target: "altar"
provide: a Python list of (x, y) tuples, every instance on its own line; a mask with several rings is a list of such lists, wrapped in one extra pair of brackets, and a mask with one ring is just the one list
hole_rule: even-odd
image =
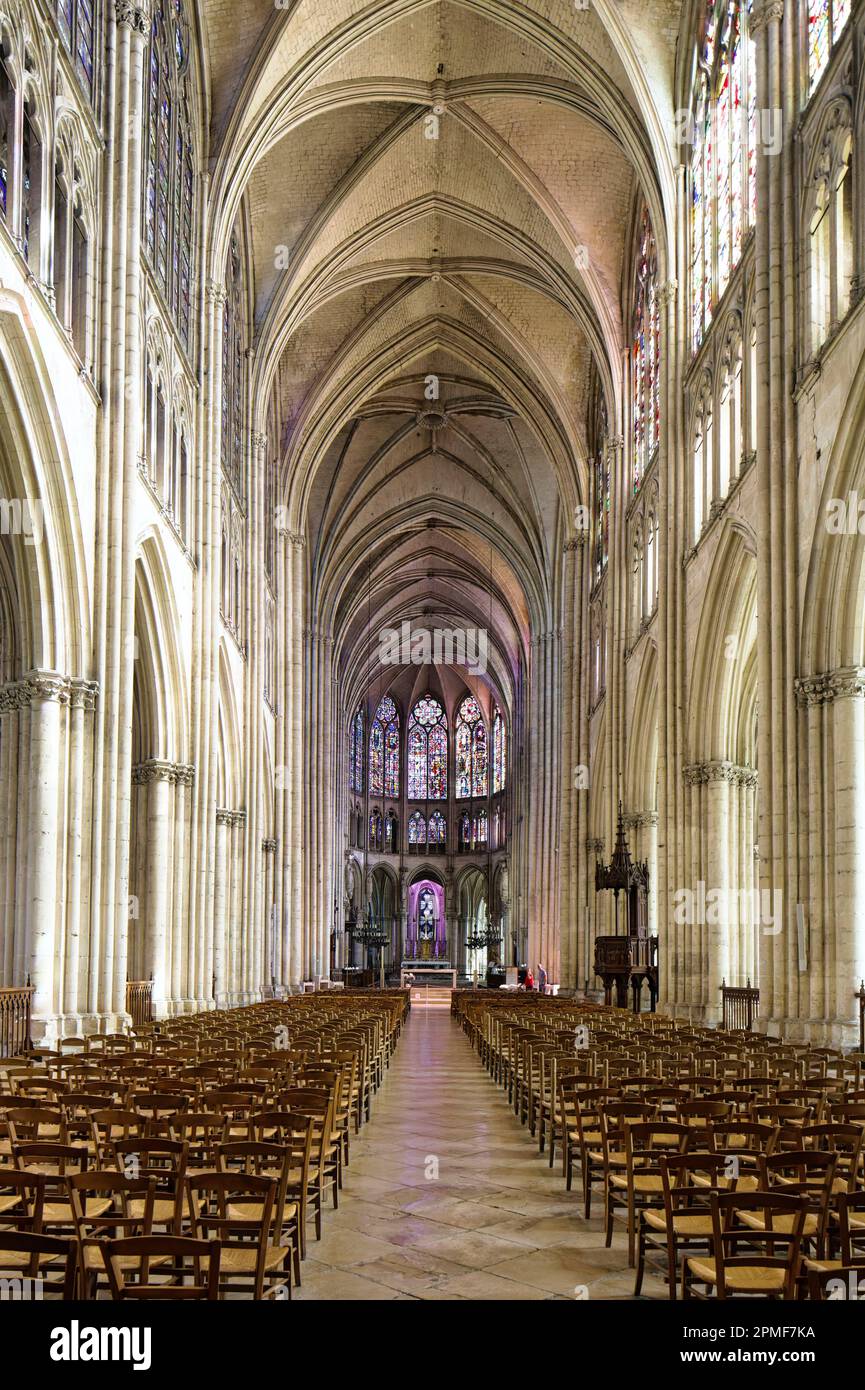
[(451, 967), (450, 962), (443, 960), (421, 964), (413, 960), (404, 960), (401, 964), (400, 982), (403, 987), (408, 983), (406, 977), (410, 975), (414, 986), (428, 986), (449, 989), (457, 989), (457, 971)]

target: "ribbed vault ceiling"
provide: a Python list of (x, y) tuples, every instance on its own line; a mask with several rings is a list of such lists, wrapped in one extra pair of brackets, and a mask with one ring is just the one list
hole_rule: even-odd
[(663, 131), (672, 105), (673, 55), (680, 6), (672, 0), (600, 0), (584, 11), (563, 0), (468, 0), (464, 3), (381, 0), (374, 4), (307, 0), (276, 12), (271, 0), (247, 0), (241, 11), (205, 0), (202, 20), (210, 68), (213, 183), (227, 237), (244, 193), (254, 269), (255, 389), (262, 404), (276, 388), (286, 426), (281, 459), (283, 494), (310, 547), (314, 620), (333, 634), (342, 676), (355, 694), (382, 681), (372, 637), (385, 624), (490, 628), (490, 682), (508, 706), (531, 639), (557, 622), (560, 600), (554, 578), (576, 504), (587, 496), (585, 427), (592, 360), (616, 408), (620, 354), (627, 341), (625, 265), (637, 197), (648, 196), (660, 241), (673, 170)]

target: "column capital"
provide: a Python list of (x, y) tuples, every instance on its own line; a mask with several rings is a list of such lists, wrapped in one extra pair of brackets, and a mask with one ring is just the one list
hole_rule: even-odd
[(783, 17), (784, 11), (783, 0), (764, 0), (764, 4), (754, 4), (749, 23), (749, 31), (752, 38), (761, 30), (772, 22), (780, 22)]
[(167, 760), (151, 759), (132, 767), (132, 782), (136, 785), (146, 785), (156, 782), (164, 782), (173, 785), (191, 785), (194, 771), (192, 766), (175, 763)]
[(149, 0), (115, 0), (114, 8), (115, 16), (115, 21), (118, 27), (128, 27), (146, 37), (150, 31), (150, 5)]
[(219, 282), (210, 279), (206, 282), (205, 289), (205, 300), (208, 305), (218, 308), (224, 307), (227, 299), (227, 295), (224, 285)]
[(678, 291), (678, 281), (671, 278), (658, 287), (658, 296), (660, 304), (664, 307), (675, 302)]
[(710, 760), (689, 765), (683, 768), (683, 780), (686, 785), (700, 785), (716, 782), (721, 782), (743, 786), (757, 786), (757, 770), (747, 766), (740, 766), (726, 760)]
[(261, 452), (266, 450), (268, 441), (267, 434), (263, 432), (256, 431), (251, 434), (251, 441), (253, 448)]
[(571, 553), (584, 548), (587, 541), (587, 532), (583, 530), (575, 532), (573, 537), (566, 541), (564, 548), (565, 553)]
[(231, 827), (239, 827), (245, 825), (246, 819), (246, 812), (242, 811), (234, 811), (224, 808), (217, 808), (216, 813), (217, 823)]
[(44, 670), (35, 670), (30, 672), (21, 680), (11, 682), (0, 688), (0, 713), (29, 707), (36, 702), (56, 702), (67, 705), (70, 701), (72, 683), (68, 678), (56, 672)]
[(296, 548), (301, 549), (305, 548), (306, 544), (306, 537), (301, 533), (290, 533), (283, 533), (287, 534), (290, 544)]
[(797, 679), (794, 683), (795, 692), (799, 703), (804, 706), (831, 703), (838, 699), (861, 698), (865, 695), (865, 667), (849, 666)]
[(82, 708), (89, 711), (94, 709), (99, 693), (99, 686), (98, 682), (81, 679), (72, 679), (70, 683), (70, 702), (73, 708)]
[(275, 853), (278, 847), (278, 841), (275, 839), (263, 839), (261, 842), (261, 848), (263, 853)]
[(658, 812), (630, 812), (623, 814), (623, 824), (626, 828), (633, 829), (637, 829), (652, 826), (657, 826), (658, 822)]
[(587, 851), (602, 855), (604, 851), (604, 843), (603, 839), (597, 838), (587, 838), (585, 845)]

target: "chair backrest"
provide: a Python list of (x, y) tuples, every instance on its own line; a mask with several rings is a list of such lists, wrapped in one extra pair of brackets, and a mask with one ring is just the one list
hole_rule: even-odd
[[(733, 1269), (742, 1267), (777, 1270), (781, 1276), (778, 1291), (785, 1301), (794, 1299), (796, 1280), (799, 1271), (801, 1244), (808, 1208), (806, 1197), (774, 1191), (720, 1193), (712, 1191), (709, 1195), (712, 1229), (710, 1246), (715, 1265), (717, 1294), (721, 1299), (729, 1296), (728, 1275)], [(763, 1224), (757, 1227), (737, 1221), (742, 1212), (758, 1213)]]
[(51, 1109), (36, 1105), (23, 1108), (9, 1108), (6, 1112), (6, 1120), (11, 1141), (15, 1144), (49, 1139), (66, 1144), (68, 1138), (66, 1118), (62, 1109)]
[[(132, 1178), (119, 1171), (95, 1171), (67, 1176), (66, 1185), (80, 1244), (104, 1230), (122, 1231), (127, 1235), (149, 1235), (151, 1230), (156, 1187), (155, 1179), (146, 1177)], [(130, 1207), (130, 1199), (136, 1199), (139, 1205), (134, 1214)], [(111, 1202), (108, 1209), (103, 1208), (106, 1198)], [(93, 1210), (90, 1202), (93, 1198)]]
[(64, 1302), (75, 1299), (78, 1253), (76, 1241), (72, 1238), (46, 1234), (41, 1231), (32, 1231), (0, 1229), (0, 1271), (6, 1271), (9, 1267), (3, 1256), (10, 1254), (30, 1256), (23, 1264), (18, 1258), (13, 1266), (18, 1277), (34, 1281), (39, 1279), (42, 1262), (47, 1260), (53, 1263), (60, 1259), (64, 1259), (64, 1273), (61, 1288), (61, 1297)]
[(247, 1258), (253, 1242), (256, 1253), (254, 1267), (245, 1271), (254, 1280), (254, 1297), (260, 1298), (262, 1293), (268, 1247), (270, 1243), (274, 1212), (280, 1184), (277, 1178), (260, 1174), (223, 1172), (193, 1174), (188, 1181), (190, 1218), (199, 1239), (218, 1239), (224, 1254), (240, 1250)]
[[(198, 1240), (189, 1237), (172, 1235), (152, 1235), (99, 1241), (113, 1300), (143, 1300), (216, 1301), (219, 1297), (221, 1247), (219, 1240)], [(168, 1261), (173, 1272), (172, 1282), (167, 1283), (163, 1271)], [(151, 1264), (155, 1267), (157, 1282), (150, 1279)]]

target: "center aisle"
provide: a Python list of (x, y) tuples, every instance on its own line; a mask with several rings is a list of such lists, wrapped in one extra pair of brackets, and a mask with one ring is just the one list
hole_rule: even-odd
[[(299, 1300), (405, 1299), (532, 1300), (581, 1297), (609, 1299), (633, 1297), (633, 1271), (628, 1270), (625, 1235), (616, 1233), (612, 1249), (605, 1250), (601, 1216), (581, 1220), (581, 1195), (566, 1192), (558, 1160), (553, 1171), (484, 1069), (455, 1020), (442, 1008), (415, 1008), (409, 1016), (383, 1086), (373, 1101), (372, 1121), (351, 1139), (351, 1157), (338, 1212), (326, 1208), (323, 1241), (315, 1242), (311, 1225)], [(664, 1297), (663, 1285), (647, 1276), (643, 1295)]]

